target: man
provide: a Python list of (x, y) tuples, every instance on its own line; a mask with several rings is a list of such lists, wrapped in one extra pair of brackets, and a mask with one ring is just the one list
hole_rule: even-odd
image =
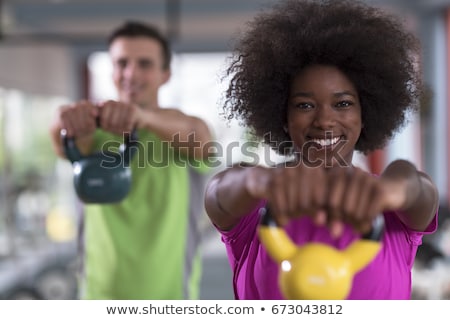
[(83, 100), (60, 108), (51, 130), (52, 141), (58, 156), (65, 157), (60, 138), (60, 131), (65, 128), (67, 136), (74, 137), (79, 150), (84, 154), (97, 150), (108, 141), (123, 141), (123, 135), (136, 129), (139, 142), (137, 151), (131, 164), (132, 174), (132, 187), (127, 197), (118, 204), (85, 205), (84, 268), (81, 294), (83, 299), (195, 299), (199, 297), (200, 265), (198, 220), (201, 216), (204, 166), (201, 161), (207, 156), (202, 147), (212, 139), (208, 126), (201, 119), (187, 115), (175, 109), (161, 108), (158, 103), (158, 89), (169, 80), (171, 53), (167, 40), (154, 28), (137, 22), (128, 22), (113, 32), (109, 39), (109, 51), (113, 64), (113, 80), (118, 93), (118, 101), (108, 101), (98, 104)]

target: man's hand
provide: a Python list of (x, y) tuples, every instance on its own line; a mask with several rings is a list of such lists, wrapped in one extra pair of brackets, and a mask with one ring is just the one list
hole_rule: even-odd
[(60, 129), (65, 129), (67, 137), (83, 137), (91, 134), (95, 132), (97, 126), (96, 121), (99, 114), (99, 109), (92, 103), (84, 100), (70, 105), (65, 105), (59, 108), (56, 120)]
[(100, 127), (104, 130), (116, 134), (121, 135), (125, 132), (130, 132), (134, 129), (139, 127), (138, 124), (142, 110), (136, 105), (132, 104), (109, 100), (98, 105), (100, 112)]

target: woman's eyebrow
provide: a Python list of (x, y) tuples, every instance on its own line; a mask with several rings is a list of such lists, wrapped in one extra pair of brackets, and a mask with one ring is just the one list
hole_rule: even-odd
[[(354, 92), (346, 90), (347, 91), (341, 91), (333, 93), (333, 96), (337, 97), (341, 97), (347, 95), (351, 95), (349, 96), (355, 97), (357, 96)], [(299, 91), (292, 94), (291, 97), (312, 97), (314, 96), (313, 93), (309, 92), (305, 92)]]

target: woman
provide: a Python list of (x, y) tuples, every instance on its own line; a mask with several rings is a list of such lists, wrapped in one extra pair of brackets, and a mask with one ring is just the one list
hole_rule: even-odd
[(369, 152), (382, 147), (404, 123), (407, 112), (416, 110), (421, 92), (421, 81), (416, 59), (419, 48), (417, 40), (398, 22), (398, 18), (356, 1), (326, 1), (286, 0), (255, 17), (237, 43), (234, 58), (228, 70), (231, 80), (224, 109), (229, 118), (241, 119), (254, 133), (281, 154), (293, 156), (293, 161), (272, 167), (237, 165), (214, 176), (209, 182), (205, 197), (207, 214), (222, 236), (233, 272), (235, 299), (283, 299), (278, 286), (278, 265), (272, 260), (258, 238), (259, 210), (267, 205), (278, 225), (283, 227), (297, 246), (317, 240), (341, 250), (370, 230), (375, 218), (382, 213), (385, 223), (381, 251), (369, 265), (355, 275), (348, 299), (409, 299), (411, 294), (411, 270), (417, 249), (424, 234), (435, 232), (437, 225), (438, 192), (432, 180), (407, 160), (395, 160), (378, 177), (352, 165), (354, 151)]

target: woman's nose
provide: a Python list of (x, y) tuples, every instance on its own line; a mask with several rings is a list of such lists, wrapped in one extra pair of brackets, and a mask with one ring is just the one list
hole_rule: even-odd
[(336, 121), (335, 115), (336, 117), (335, 110), (331, 107), (333, 106), (324, 106), (326, 105), (317, 107), (314, 120), (314, 125), (317, 127), (324, 129), (332, 128), (335, 125)]

